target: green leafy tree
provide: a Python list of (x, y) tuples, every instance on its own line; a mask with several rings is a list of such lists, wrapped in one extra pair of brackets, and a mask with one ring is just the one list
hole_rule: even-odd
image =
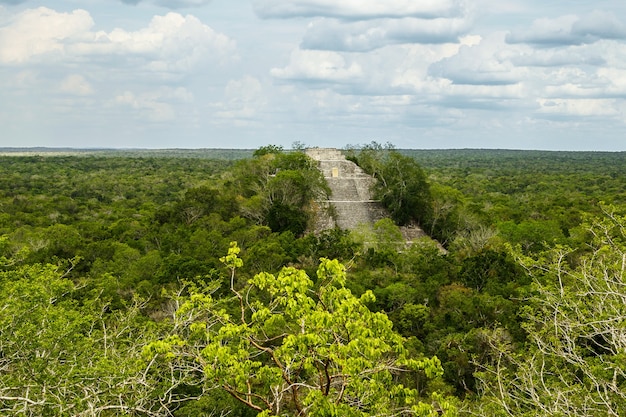
[(234, 177), (231, 185), (236, 193), (242, 215), (259, 224), (267, 225), (275, 232), (290, 231), (296, 235), (302, 235), (306, 230), (313, 215), (312, 203), (317, 200), (324, 199), (330, 192), (321, 172), (317, 168), (311, 159), (302, 152), (261, 152), (252, 159), (241, 161), (236, 167), (233, 173)]
[(267, 145), (261, 147), (254, 151), (253, 155), (254, 157), (258, 157), (270, 154), (282, 154), (284, 150), (282, 146), (278, 145)]
[(498, 225), (499, 232), (507, 241), (513, 245), (520, 245), (525, 253), (540, 252), (564, 241), (564, 235), (557, 221), (525, 220), (517, 224), (511, 221), (503, 222)]
[(521, 258), (533, 278), (533, 291), (523, 314), (525, 320), (523, 325), (528, 335), (528, 342), (518, 350), (505, 333), (493, 332), (489, 338), (492, 348), (492, 365), (480, 374), (489, 404), (485, 407), (495, 411), (494, 416), (626, 416), (626, 370), (624, 363), (626, 348), (626, 232), (626, 217), (608, 210), (604, 219), (594, 222), (589, 228), (591, 239), (588, 243), (591, 250), (582, 255), (565, 247), (556, 247), (537, 260)]
[(404, 225), (415, 222), (424, 226), (429, 225), (433, 218), (433, 208), (432, 197), (426, 175), (420, 165), (412, 158), (395, 151), (390, 144), (385, 147), (373, 141), (371, 145), (362, 146), (356, 154), (354, 150), (348, 152), (348, 158), (356, 163), (368, 173), (376, 178), (375, 195), (389, 211), (392, 218), (397, 224)]
[(174, 357), (195, 352), (197, 361), (204, 370), (203, 377), (207, 384), (214, 384), (262, 416), (388, 416), (401, 414), (421, 416), (454, 415), (454, 407), (442, 397), (432, 394), (437, 404), (421, 402), (416, 389), (397, 382), (400, 376), (416, 372), (433, 379), (443, 373), (437, 357), (411, 357), (404, 346), (404, 339), (393, 331), (391, 323), (385, 314), (371, 312), (365, 305), (374, 301), (370, 291), (358, 298), (344, 287), (346, 276), (344, 267), (336, 260), (322, 259), (317, 272), (317, 285), (301, 270), (289, 267), (277, 274), (259, 273), (245, 283), (239, 282), (236, 272), (243, 264), (237, 245), (233, 243), (222, 261), (230, 270), (230, 286), (232, 297), (216, 301), (207, 291), (194, 291), (182, 302), (176, 313), (175, 334), (147, 348)]
[(514, 288), (525, 283), (523, 279), (524, 273), (511, 257), (506, 253), (489, 249), (481, 252), (474, 256), (466, 258), (461, 262), (461, 269), (459, 273), (459, 279), (464, 285), (477, 291), (485, 291), (491, 294), (501, 294), (507, 296), (511, 294)]
[(102, 290), (96, 289), (79, 298), (75, 283), (65, 277), (68, 272), (54, 265), (22, 265), (14, 267), (5, 258), (0, 260), (3, 270), (0, 275), (0, 414), (4, 416), (80, 416), (91, 417), (123, 415), (134, 416), (169, 416), (186, 398), (179, 398), (180, 389), (194, 386), (192, 381), (185, 381), (187, 374), (179, 371), (184, 368), (173, 362), (163, 364), (151, 359), (144, 361), (140, 356), (146, 340), (156, 337), (155, 327), (141, 315), (142, 303), (136, 302), (123, 309), (112, 311), (110, 302), (100, 297)]
[(389, 211), (392, 217), (398, 224), (403, 225), (414, 221), (420, 224), (428, 224), (432, 217), (432, 200), (426, 174), (413, 158), (401, 155), (397, 152), (390, 152), (385, 160), (379, 176), (379, 186), (376, 194), (380, 197), (382, 202)]

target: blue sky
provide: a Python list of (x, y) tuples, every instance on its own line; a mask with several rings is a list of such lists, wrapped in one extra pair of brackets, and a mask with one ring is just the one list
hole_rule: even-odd
[(309, 146), (336, 147), (376, 141), (402, 148), (494, 148), (571, 150), (626, 150), (626, 1), (533, 0), (129, 0), (0, 0), (0, 147), (215, 148), (254, 148), (271, 143), (289, 148), (296, 141)]

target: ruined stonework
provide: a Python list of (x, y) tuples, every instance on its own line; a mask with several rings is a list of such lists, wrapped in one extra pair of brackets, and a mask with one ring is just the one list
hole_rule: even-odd
[(318, 167), (323, 174), (331, 190), (331, 198), (326, 202), (318, 202), (323, 207), (331, 205), (334, 212), (330, 219), (326, 215), (319, 219), (318, 226), (322, 229), (337, 227), (350, 230), (354, 229), (361, 223), (373, 223), (387, 216), (379, 201), (372, 200), (371, 188), (376, 180), (351, 161), (346, 160), (345, 156), (337, 149), (319, 148), (307, 149), (307, 155), (318, 162)]
[[(339, 149), (329, 148), (311, 148), (306, 150), (306, 154), (318, 163), (318, 167), (323, 174), (331, 190), (330, 200), (317, 202), (318, 206), (318, 214), (314, 231), (318, 232), (336, 227), (348, 230), (355, 230), (359, 224), (371, 224), (389, 216), (379, 201), (373, 199), (371, 190), (376, 180), (351, 161), (348, 161)], [(406, 242), (409, 243), (425, 236), (424, 232), (417, 226), (406, 226), (400, 228)]]

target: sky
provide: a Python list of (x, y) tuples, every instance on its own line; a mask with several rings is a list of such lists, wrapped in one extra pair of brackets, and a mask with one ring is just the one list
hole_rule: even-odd
[(0, 147), (151, 148), (257, 148), (264, 145), (338, 147), (375, 142), (413, 149), (475, 148), (626, 151), (626, 3), (622, 0), (99, 0), (0, 0)]

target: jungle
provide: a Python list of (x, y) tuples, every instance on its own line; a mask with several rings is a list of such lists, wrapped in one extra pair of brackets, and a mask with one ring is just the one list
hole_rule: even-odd
[[(0, 155), (0, 414), (8, 416), (509, 416), (626, 416), (626, 153), (489, 150), (413, 150), (372, 143), (344, 148), (344, 154), (377, 180), (373, 192), (389, 213), (389, 218), (355, 231), (313, 228), (318, 203), (331, 195), (324, 178), (304, 150), (268, 145), (255, 150), (89, 150), (3, 149)], [(428, 236), (408, 245), (398, 239), (400, 225), (417, 224)]]

